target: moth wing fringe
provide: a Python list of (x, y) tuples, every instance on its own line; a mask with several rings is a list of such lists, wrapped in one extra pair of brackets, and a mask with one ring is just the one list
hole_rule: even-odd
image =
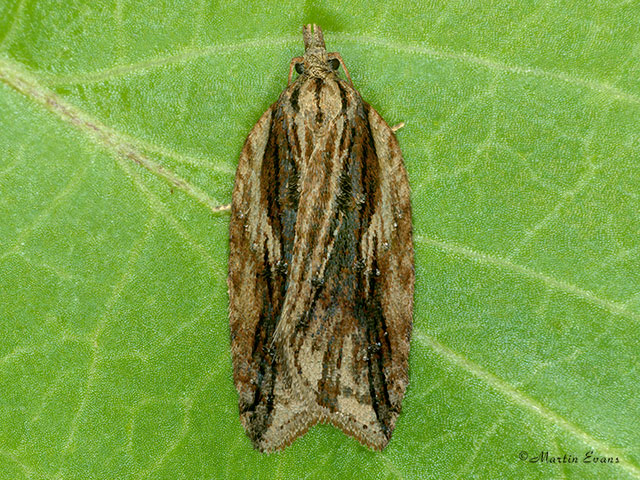
[[(379, 451), (383, 450), (391, 439), (374, 425), (370, 428), (355, 419), (350, 415), (339, 411), (331, 411), (318, 405), (314, 405), (307, 410), (301, 412), (281, 425), (271, 424), (266, 432), (260, 436), (251, 438), (253, 444), (256, 449), (264, 453), (271, 453), (280, 451), (291, 445), (295, 440), (305, 434), (317, 424), (329, 424), (339, 429), (344, 433), (370, 448)], [(247, 431), (251, 431), (252, 426), (248, 419), (241, 417), (243, 425)]]

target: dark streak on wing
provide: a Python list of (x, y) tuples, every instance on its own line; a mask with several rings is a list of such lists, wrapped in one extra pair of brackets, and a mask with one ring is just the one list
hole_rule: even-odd
[[(364, 276), (360, 277), (357, 297), (362, 305), (356, 310), (363, 313), (360, 323), (366, 332), (366, 342), (363, 348), (366, 353), (369, 384), (370, 400), (384, 434), (389, 437), (389, 413), (390, 401), (386, 386), (387, 382), (385, 375), (385, 364), (391, 361), (391, 351), (381, 301), (380, 273), (378, 263), (375, 259), (372, 264), (367, 283)], [(365, 187), (360, 239), (370, 226), (371, 219), (378, 203), (378, 191), (380, 170), (366, 110), (367, 105), (361, 104), (358, 109), (359, 116), (364, 119), (365, 128), (360, 140), (362, 164), (362, 182)]]
[(320, 78), (315, 79), (315, 85), (314, 98), (316, 109), (316, 122), (317, 126), (322, 125), (323, 119), (323, 112), (320, 104), (322, 88), (325, 82)]
[[(252, 437), (258, 437), (267, 429), (274, 403), (274, 393), (275, 379), (277, 375), (277, 365), (269, 349), (270, 341), (276, 326), (277, 319), (273, 304), (275, 288), (267, 246), (260, 245), (263, 255), (261, 261), (257, 266), (255, 280), (258, 286), (261, 297), (261, 309), (254, 333), (252, 346), (251, 357), (257, 371), (253, 400), (251, 403), (240, 405), (240, 412), (247, 414), (251, 420), (249, 423)], [(271, 213), (271, 226), (276, 233), (280, 229), (279, 222), (279, 215), (272, 216), (278, 210), (274, 197), (270, 191), (269, 186), (277, 182), (277, 157), (278, 147), (274, 139), (274, 122), (272, 118), (264, 155), (260, 162), (261, 168), (261, 178), (267, 181), (261, 183), (261, 193), (259, 201), (266, 210)]]
[[(387, 336), (385, 336), (386, 328), (380, 300), (380, 292), (375, 281), (378, 265), (374, 261), (373, 268), (373, 274), (367, 287), (369, 291), (369, 301), (365, 307), (366, 317), (367, 346), (369, 389), (373, 408), (384, 433), (388, 435), (389, 420), (388, 413), (390, 403), (386, 385), (386, 379), (384, 375), (385, 357), (391, 351)], [(373, 345), (380, 348), (371, 348)]]
[[(240, 412), (247, 415), (247, 427), (251, 437), (257, 442), (271, 424), (274, 405), (274, 390), (279, 373), (279, 366), (274, 349), (271, 344), (279, 318), (286, 292), (286, 255), (283, 256), (285, 265), (281, 263), (273, 265), (269, 257), (269, 248), (266, 237), (259, 250), (264, 254), (257, 266), (255, 280), (261, 293), (261, 309), (252, 340), (251, 355), (256, 371), (254, 395), (251, 402), (240, 405)], [(298, 199), (297, 194), (298, 173), (288, 145), (287, 130), (283, 122), (284, 113), (281, 105), (276, 103), (263, 158), (254, 160), (260, 165), (260, 205), (268, 212), (269, 224), (274, 236), (280, 240), (284, 251), (279, 253), (291, 252)], [(249, 145), (248, 153), (253, 154)]]
[(346, 93), (341, 81), (337, 81), (336, 84), (339, 90), (339, 92), (341, 100), (341, 112), (344, 113), (347, 111), (347, 98)]
[(294, 112), (299, 112), (299, 105), (298, 101), (300, 90), (301, 83), (300, 82), (296, 82), (295, 86), (291, 92), (290, 99), (291, 106)]

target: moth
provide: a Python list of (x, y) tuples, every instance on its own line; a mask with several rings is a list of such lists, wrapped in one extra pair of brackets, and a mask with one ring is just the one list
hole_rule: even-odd
[[(408, 358), (412, 320), (414, 275), (410, 191), (402, 156), (393, 130), (354, 88), (340, 54), (326, 52), (322, 31), (319, 26), (303, 26), (305, 54), (290, 61), (288, 86), (255, 124), (244, 144), (237, 169), (231, 207), (229, 272), (230, 326), (234, 381), (238, 392), (240, 420), (255, 448), (266, 453), (284, 448), (317, 423), (330, 423), (372, 449), (383, 450), (392, 435), (408, 380)], [(338, 74), (341, 65), (347, 80)], [(292, 83), (293, 70), (299, 74)]]

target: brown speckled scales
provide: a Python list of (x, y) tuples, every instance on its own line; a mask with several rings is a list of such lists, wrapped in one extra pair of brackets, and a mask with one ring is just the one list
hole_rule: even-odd
[[(251, 130), (240, 156), (233, 194), (230, 228), (229, 288), (231, 341), (235, 383), (239, 396), (240, 419), (255, 448), (265, 452), (282, 449), (318, 422), (331, 423), (370, 448), (383, 449), (391, 437), (408, 381), (408, 359), (411, 328), (414, 278), (410, 191), (399, 145), (391, 128), (337, 72), (343, 61), (337, 53), (327, 53), (320, 27), (304, 26), (305, 55), (292, 60), (289, 85)], [(301, 75), (291, 84), (293, 67)]]

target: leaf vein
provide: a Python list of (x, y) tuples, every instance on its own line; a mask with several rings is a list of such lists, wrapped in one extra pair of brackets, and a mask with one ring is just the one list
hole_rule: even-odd
[(219, 265), (211, 256), (205, 247), (193, 239), (180, 223), (168, 210), (162, 201), (148, 189), (139, 175), (130, 168), (130, 164), (125, 162), (121, 159), (118, 159), (118, 164), (129, 177), (133, 179), (134, 183), (146, 199), (153, 212), (161, 214), (184, 240), (199, 254), (207, 265), (214, 271), (219, 271)]
[(597, 439), (553, 410), (531, 397), (519, 391), (505, 380), (488, 371), (459, 353), (454, 351), (436, 340), (420, 331), (416, 330), (414, 337), (423, 345), (438, 353), (448, 361), (474, 376), (482, 380), (488, 385), (512, 400), (517, 404), (536, 414), (564, 430), (588, 445), (595, 447), (606, 456), (618, 456), (620, 460), (619, 465), (634, 476), (640, 479), (640, 467), (604, 442)]
[(198, 397), (212, 381), (214, 377), (209, 371), (198, 383), (191, 396), (187, 396), (182, 399), (184, 406), (184, 418), (182, 426), (175, 439), (161, 455), (156, 460), (153, 465), (138, 474), (138, 479), (147, 478), (161, 467), (169, 456), (183, 441), (186, 437), (191, 427), (191, 414), (194, 404), (194, 398)]
[(13, 15), (9, 14), (11, 21), (10, 25), (9, 25), (3, 38), (0, 39), (0, 50), (7, 50), (10, 45), (14, 35), (17, 30), (19, 24), (22, 17), (22, 14), (26, 0), (19, 0), (17, 4), (18, 5), (14, 7), (14, 11)]
[(507, 259), (474, 250), (468, 247), (427, 237), (423, 235), (415, 235), (415, 241), (432, 246), (451, 253), (464, 256), (481, 263), (496, 266), (535, 280), (555, 289), (574, 296), (608, 311), (612, 314), (626, 317), (640, 322), (640, 315), (630, 310), (622, 303), (615, 302), (601, 297), (590, 291), (543, 273), (538, 272), (531, 268), (517, 264)]
[(34, 230), (47, 221), (57, 207), (66, 199), (75, 193), (76, 190), (84, 179), (89, 166), (85, 165), (82, 170), (78, 171), (57, 194), (53, 197), (48, 206), (37, 215), (30, 224), (21, 229), (13, 246), (8, 249), (0, 255), (1, 260), (12, 254), (22, 255), (21, 248), (29, 236)]
[(17, 458), (17, 455), (13, 452), (2, 449), (0, 449), (0, 455), (1, 455), (10, 460), (19, 466), (19, 467), (23, 472), (26, 478), (32, 478), (34, 474), (33, 469), (29, 466), (25, 464)]
[(99, 343), (99, 338), (107, 325), (107, 321), (118, 299), (133, 276), (132, 270), (144, 244), (149, 238), (156, 221), (152, 218), (147, 224), (144, 232), (134, 244), (131, 249), (121, 277), (112, 290), (110, 297), (106, 300), (104, 312), (97, 322), (96, 326), (90, 338), (91, 352), (91, 361), (87, 373), (86, 381), (80, 397), (80, 401), (75, 414), (70, 424), (68, 437), (63, 447), (59, 468), (54, 478), (58, 480), (62, 479), (64, 475), (63, 469), (71, 446), (75, 440), (79, 425), (87, 407), (90, 395), (98, 373), (98, 367), (101, 361), (101, 349)]
[(216, 54), (231, 54), (242, 49), (272, 47), (300, 41), (298, 36), (289, 36), (287, 37), (267, 37), (245, 40), (233, 43), (223, 44), (214, 44), (204, 47), (188, 47), (174, 54), (160, 56), (126, 64), (117, 65), (106, 69), (83, 73), (77, 73), (66, 75), (47, 75), (46, 82), (52, 86), (67, 86), (100, 82), (114, 78), (131, 74), (141, 75), (155, 68), (161, 68)]
[(346, 33), (334, 33), (334, 37), (343, 41), (352, 42), (399, 51), (472, 64), (494, 71), (541, 78), (558, 81), (579, 86), (628, 103), (640, 104), (640, 96), (626, 91), (602, 81), (586, 79), (563, 72), (546, 70), (538, 67), (530, 67), (510, 64), (495, 59), (483, 57), (467, 52), (459, 52), (426, 44), (412, 44), (405, 42), (394, 41), (363, 35), (354, 35)]
[[(628, 103), (640, 104), (640, 97), (613, 85), (597, 80), (586, 79), (560, 71), (552, 71), (537, 67), (515, 65), (491, 58), (482, 57), (468, 52), (459, 52), (449, 49), (426, 44), (412, 44), (400, 41), (395, 41), (363, 34), (359, 35), (333, 31), (332, 36), (339, 41), (350, 42), (441, 59), (457, 61), (480, 66), (489, 70), (558, 81), (582, 87)], [(215, 54), (228, 53), (244, 49), (272, 47), (297, 42), (298, 36), (288, 36), (284, 37), (265, 37), (226, 44), (213, 44), (203, 48), (187, 48), (176, 54), (161, 56), (133, 63), (116, 66), (99, 71), (61, 76), (49, 76), (48, 81), (51, 86), (94, 83), (129, 74), (144, 74), (150, 69), (164, 67)]]
[(524, 236), (516, 247), (507, 257), (508, 261), (516, 258), (524, 247), (528, 245), (540, 230), (547, 227), (560, 218), (561, 212), (572, 200), (586, 189), (595, 177), (601, 165), (597, 165), (589, 164), (587, 170), (576, 183), (574, 187), (569, 190), (562, 193), (561, 197), (554, 207), (538, 222), (526, 231)]
[(73, 125), (85, 134), (96, 144), (111, 152), (118, 158), (125, 158), (143, 167), (172, 186), (181, 190), (214, 213), (218, 213), (228, 210), (228, 206), (216, 202), (205, 192), (181, 177), (171, 170), (156, 162), (143, 153), (138, 142), (98, 121), (63, 99), (52, 91), (37, 83), (33, 77), (15, 64), (0, 60), (0, 79), (17, 91), (46, 108), (67, 123)]

